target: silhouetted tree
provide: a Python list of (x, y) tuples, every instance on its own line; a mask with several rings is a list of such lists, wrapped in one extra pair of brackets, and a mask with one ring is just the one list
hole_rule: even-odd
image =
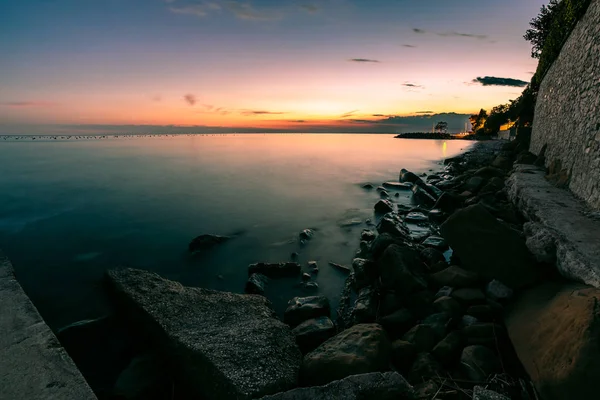
[(439, 121), (435, 126), (435, 130), (441, 133), (447, 133), (448, 123), (444, 121)]
[(481, 109), (479, 113), (469, 116), (469, 120), (472, 126), (472, 129), (473, 133), (478, 134), (483, 134), (483, 130), (485, 122), (488, 116), (486, 110), (482, 109)]

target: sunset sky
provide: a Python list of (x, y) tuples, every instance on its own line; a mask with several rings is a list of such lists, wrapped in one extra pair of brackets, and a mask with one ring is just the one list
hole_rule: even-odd
[[(195, 131), (209, 131), (215, 127), (310, 131), (409, 131), (429, 129), (433, 121), (445, 119), (453, 132), (463, 130), (467, 114), (505, 102), (518, 96), (536, 68), (536, 60), (530, 59), (530, 45), (521, 37), (545, 0), (249, 0), (1, 0), (0, 11), (0, 133), (28, 132), (37, 133), (74, 129), (105, 131), (144, 130), (130, 125), (152, 125), (147, 130), (171, 132), (191, 125)], [(514, 79), (509, 87), (500, 77)]]

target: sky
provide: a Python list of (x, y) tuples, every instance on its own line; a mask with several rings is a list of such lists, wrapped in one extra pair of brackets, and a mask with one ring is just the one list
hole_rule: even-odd
[(0, 0), (0, 133), (105, 132), (205, 132), (214, 131), (399, 132), (427, 130), (440, 119), (448, 122), (451, 131), (463, 131), (467, 115), (517, 98), (535, 70), (538, 61), (530, 57), (530, 45), (522, 36), (545, 0), (125, 0)]

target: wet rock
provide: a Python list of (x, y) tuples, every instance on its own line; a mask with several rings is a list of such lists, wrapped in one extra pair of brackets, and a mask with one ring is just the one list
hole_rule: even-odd
[(403, 239), (398, 237), (394, 237), (388, 233), (384, 233), (377, 236), (375, 240), (371, 242), (370, 251), (374, 259), (379, 259), (388, 247), (393, 244), (399, 245), (403, 245), (404, 243)]
[(390, 212), (392, 212), (394, 208), (392, 203), (388, 200), (380, 200), (375, 204), (374, 209), (376, 213), (380, 214), (384, 214)]
[(421, 382), (429, 378), (433, 378), (439, 375), (443, 375), (443, 369), (430, 353), (419, 353), (416, 358), (415, 362), (414, 362), (408, 375), (410, 382)]
[(420, 181), (422, 179), (415, 174), (405, 169), (401, 169), (399, 177), (399, 181), (402, 183), (409, 183), (413, 184)]
[(166, 372), (163, 368), (163, 363), (159, 356), (155, 354), (145, 354), (134, 358), (128, 366), (121, 372), (116, 381), (112, 391), (112, 395), (119, 399), (128, 400), (160, 400), (165, 398), (171, 394), (172, 384)]
[(539, 272), (532, 261), (524, 240), (519, 234), (497, 220), (482, 205), (474, 205), (461, 210), (451, 215), (441, 227), (441, 233), (455, 252), (459, 255), (463, 268), (477, 273), (485, 279), (497, 279), (514, 289), (528, 286), (538, 280)]
[(430, 326), (433, 328), (436, 335), (436, 339), (439, 340), (443, 338), (447, 333), (448, 327), (450, 323), (452, 315), (446, 312), (442, 312), (438, 313), (435, 313), (428, 316), (421, 321), (421, 324)]
[(417, 355), (417, 351), (415, 345), (409, 342), (401, 340), (397, 340), (392, 343), (392, 362), (395, 367), (400, 371), (407, 372), (414, 361)]
[(462, 201), (459, 197), (445, 191), (439, 198), (434, 205), (434, 209), (438, 209), (443, 211), (447, 213), (453, 213), (454, 211), (462, 206)]
[(535, 222), (528, 222), (523, 225), (525, 235), (527, 236), (526, 243), (528, 248), (538, 262), (554, 265), (557, 261), (557, 249), (558, 235), (554, 232), (540, 224)]
[(424, 214), (420, 212), (410, 212), (404, 217), (404, 221), (413, 223), (428, 222), (428, 217)]
[(300, 264), (293, 262), (289, 262), (285, 263), (257, 263), (249, 265), (248, 270), (249, 277), (253, 274), (261, 274), (268, 277), (273, 278), (278, 278), (290, 276), (295, 276), (300, 275), (301, 269)]
[(190, 252), (194, 253), (210, 249), (231, 239), (231, 237), (227, 236), (214, 235), (210, 234), (204, 234), (195, 238), (190, 242), (188, 247)]
[(436, 249), (428, 247), (420, 251), (420, 256), (423, 261), (426, 265), (430, 267), (438, 263), (445, 263), (446, 261), (445, 257), (442, 252)]
[(506, 301), (510, 299), (513, 295), (513, 290), (509, 288), (501, 282), (497, 280), (493, 280), (486, 285), (486, 295), (491, 299), (497, 301)]
[(301, 383), (305, 386), (311, 386), (322, 385), (352, 375), (374, 372), (380, 372), (388, 370), (391, 356), (391, 344), (383, 328), (377, 324), (358, 324), (329, 339), (304, 357), (300, 375)]
[(508, 170), (512, 168), (513, 163), (511, 159), (502, 155), (500, 155), (496, 157), (496, 159), (492, 162), (491, 166), (505, 170)]
[(479, 280), (478, 274), (470, 271), (465, 270), (457, 266), (451, 266), (430, 276), (431, 281), (439, 287), (448, 286), (458, 288), (473, 286), (477, 284)]
[(301, 286), (305, 291), (309, 292), (313, 292), (318, 290), (319, 286), (317, 282), (311, 281), (307, 281), (309, 282), (303, 282), (302, 281)]
[(310, 261), (307, 263), (309, 270), (310, 268), (311, 272), (318, 272), (318, 262), (316, 261)]
[(528, 164), (530, 165), (535, 163), (537, 159), (537, 156), (529, 152), (524, 152), (522, 153), (521, 153), (517, 156), (516, 161), (519, 164)]
[(416, 204), (425, 206), (426, 207), (433, 208), (437, 200), (431, 194), (424, 190), (421, 186), (413, 185), (412, 190), (413, 194), (412, 198)]
[(352, 315), (354, 324), (375, 322), (378, 306), (378, 299), (375, 290), (371, 287), (363, 287), (358, 293), (354, 308)]
[(473, 316), (469, 315), (463, 315), (460, 321), (460, 322), (459, 326), (462, 328), (468, 327), (475, 324), (479, 323), (479, 320)]
[(413, 388), (401, 375), (395, 372), (386, 372), (384, 373), (372, 373), (355, 375), (321, 386), (295, 389), (290, 391), (262, 398), (262, 400), (331, 400), (335, 399), (354, 400), (414, 400)]
[(431, 247), (442, 251), (446, 251), (448, 249), (448, 245), (445, 240), (441, 237), (437, 236), (430, 236), (422, 242), (422, 245), (429, 247)]
[(433, 209), (428, 212), (428, 217), (429, 221), (435, 224), (441, 224), (446, 219), (448, 215), (443, 211), (439, 209)]
[(397, 190), (411, 190), (412, 186), (413, 185), (409, 183), (395, 182), (386, 182), (382, 184), (385, 188)]
[(311, 280), (311, 275), (307, 273), (303, 273), (302, 275), (302, 279), (303, 281), (307, 281)]
[(370, 230), (366, 230), (366, 229), (361, 232), (361, 240), (364, 241), (370, 242), (374, 240), (376, 236), (375, 233)]
[(253, 294), (264, 295), (265, 292), (265, 288), (268, 283), (268, 278), (262, 274), (254, 273), (249, 278), (246, 284), (245, 288), (245, 292), (249, 294)]
[(457, 289), (452, 292), (451, 296), (456, 299), (463, 304), (473, 304), (480, 303), (485, 301), (485, 295), (480, 289), (476, 288), (460, 288), (462, 289)]
[(498, 168), (487, 166), (479, 169), (473, 174), (476, 176), (481, 177), (485, 179), (490, 179), (495, 177), (499, 178), (503, 178), (506, 174), (503, 170)]
[(411, 312), (406, 309), (399, 309), (391, 314), (379, 319), (379, 322), (386, 330), (392, 337), (399, 337), (405, 334), (410, 328), (414, 326), (416, 319)]
[(296, 252), (292, 252), (291, 255), (291, 259), (294, 261), (298, 259), (299, 255), (300, 254)]
[(336, 330), (335, 326), (329, 317), (324, 316), (305, 321), (292, 330), (296, 338), (296, 341), (302, 353), (305, 354), (313, 350), (328, 339), (336, 334)]
[(494, 391), (486, 389), (481, 386), (475, 386), (473, 391), (473, 395), (472, 400), (510, 400), (510, 398), (500, 394)]
[(384, 252), (379, 262), (381, 284), (385, 288), (394, 289), (406, 295), (427, 287), (425, 280), (416, 272), (420, 265), (420, 260), (416, 251), (408, 247), (403, 247), (392, 244)]
[(386, 188), (383, 186), (378, 186), (376, 189), (377, 192), (386, 191)]
[(420, 324), (415, 326), (411, 329), (404, 335), (403, 334), (402, 340), (414, 344), (415, 348), (418, 352), (427, 352), (433, 349), (438, 341), (437, 335), (435, 330), (431, 325)]
[(383, 190), (379, 192), (380, 196), (382, 199), (386, 199), (390, 197), (388, 192), (385, 190)]
[(475, 176), (468, 179), (463, 186), (463, 189), (472, 193), (478, 193), (481, 188), (485, 184), (485, 180), (481, 177), (479, 176)]
[(460, 360), (460, 369), (462, 374), (469, 380), (477, 382), (485, 382), (490, 375), (500, 370), (500, 363), (495, 353), (487, 347), (479, 345), (475, 345), (473, 346), (469, 346), (463, 349)]
[(377, 277), (377, 273), (376, 264), (372, 261), (365, 259), (359, 258), (355, 258), (352, 264), (352, 268), (354, 273), (354, 277), (355, 289), (358, 291), (363, 288), (370, 285), (375, 281)]
[(361, 186), (363, 189), (370, 190), (371, 190), (375, 187), (372, 184), (368, 183)]
[(278, 320), (268, 301), (262, 296), (245, 295), (214, 291), (205, 289), (184, 287), (179, 283), (167, 280), (147, 271), (125, 269), (108, 271), (106, 276), (111, 295), (118, 304), (117, 308), (128, 321), (135, 321), (135, 326), (141, 330), (168, 364), (177, 366), (178, 386), (187, 393), (202, 398), (251, 398), (287, 390), (296, 386), (301, 354), (296, 345), (294, 336), (288, 327)]
[(302, 240), (311, 240), (314, 235), (314, 231), (310, 229), (304, 229), (303, 231), (299, 233), (299, 238)]
[(449, 286), (445, 286), (441, 288), (440, 288), (434, 297), (437, 299), (441, 298), (442, 297), (450, 297), (452, 294), (454, 290), (454, 288)]
[(403, 220), (399, 218), (396, 214), (388, 213), (382, 218), (377, 226), (377, 231), (381, 234), (387, 233), (395, 237), (403, 238), (407, 237), (410, 233)]
[(330, 313), (330, 304), (328, 299), (323, 296), (311, 296), (309, 297), (295, 297), (288, 302), (288, 306), (284, 314), (284, 322), (293, 327), (298, 325), (307, 320), (324, 316), (329, 317)]
[(444, 312), (449, 314), (455, 317), (460, 315), (462, 312), (462, 308), (458, 301), (450, 297), (446, 296), (443, 296), (436, 299), (433, 304), (434, 308), (437, 312)]
[(504, 187), (504, 180), (501, 178), (491, 178), (483, 187), (480, 192), (481, 192), (481, 194), (493, 192), (497, 192), (503, 189)]
[(464, 345), (464, 340), (462, 334), (458, 331), (451, 332), (434, 347), (431, 354), (444, 365), (450, 365), (457, 361), (461, 355)]
[(333, 267), (340, 271), (347, 273), (351, 273), (352, 271), (352, 269), (351, 268), (344, 265), (338, 264), (333, 262), (329, 262), (328, 264)]
[(399, 196), (400, 198), (400, 193), (396, 192), (394, 195), (394, 197), (398, 198)]

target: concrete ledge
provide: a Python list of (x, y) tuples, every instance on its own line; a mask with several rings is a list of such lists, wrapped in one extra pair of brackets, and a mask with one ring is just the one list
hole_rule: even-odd
[(42, 318), (15, 278), (13, 266), (0, 250), (0, 399), (23, 400), (92, 400), (96, 397), (73, 362)]
[(556, 263), (559, 271), (564, 277), (600, 288), (600, 222), (588, 217), (585, 205), (566, 190), (556, 188), (546, 180), (544, 171), (531, 165), (516, 165), (513, 173), (506, 183), (507, 195), (529, 221), (524, 227), (527, 238), (527, 246), (540, 262)]

